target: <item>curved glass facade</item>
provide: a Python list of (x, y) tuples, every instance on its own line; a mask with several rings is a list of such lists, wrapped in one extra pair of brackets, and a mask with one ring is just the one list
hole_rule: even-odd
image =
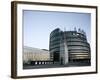
[(59, 28), (55, 29), (55, 30), (51, 32), (50, 37), (50, 43), (49, 47), (51, 60), (55, 61), (59, 61), (60, 53), (59, 55), (60, 51), (60, 42), (61, 32)]
[(86, 62), (90, 63), (91, 58), (90, 60), (91, 53), (90, 55), (91, 51), (90, 49), (90, 45), (87, 41), (87, 38), (85, 32), (79, 31), (62, 31), (58, 28), (54, 30), (53, 30), (50, 35), (50, 43), (49, 48), (50, 52), (50, 56), (53, 61), (60, 61), (60, 56), (62, 53), (60, 51), (61, 46), (60, 45), (63, 39), (63, 44), (65, 40), (66, 42), (66, 43), (68, 50), (68, 56), (69, 62)]

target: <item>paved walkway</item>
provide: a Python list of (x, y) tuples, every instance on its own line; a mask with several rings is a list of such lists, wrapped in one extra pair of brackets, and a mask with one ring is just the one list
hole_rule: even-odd
[(47, 68), (54, 68), (67, 67), (73, 67), (77, 66), (75, 67), (86, 66), (90, 66), (90, 64), (88, 63), (71, 63), (66, 65), (56, 64), (51, 64), (39, 65), (24, 65), (23, 69), (34, 69)]

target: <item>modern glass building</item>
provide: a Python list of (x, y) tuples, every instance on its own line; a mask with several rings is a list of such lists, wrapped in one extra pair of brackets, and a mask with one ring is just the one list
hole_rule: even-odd
[(49, 48), (51, 61), (52, 60), (55, 62), (60, 62), (62, 64), (73, 63), (77, 62), (75, 63), (86, 63), (90, 64), (91, 56), (90, 44), (87, 42), (87, 38), (85, 33), (84, 31), (80, 29), (77, 31), (76, 30), (76, 29), (72, 31), (63, 31), (58, 28), (57, 28), (51, 32), (50, 37), (50, 43)]

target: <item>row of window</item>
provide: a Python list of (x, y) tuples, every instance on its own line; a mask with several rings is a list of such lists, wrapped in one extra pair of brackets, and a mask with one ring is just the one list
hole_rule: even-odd
[[(78, 42), (72, 41), (74, 42), (71, 41), (66, 43), (68, 44), (66, 45), (71, 46), (81, 46), (90, 48), (90, 45), (88, 43), (84, 42), (80, 42), (76, 41)], [(55, 41), (55, 42), (50, 44), (50, 48), (54, 48), (55, 47), (60, 46), (61, 43), (59, 41)]]
[(72, 49), (67, 51), (70, 53), (74, 53), (72, 54), (76, 53), (77, 53), (77, 54), (81, 52), (82, 53), (89, 53), (89, 50), (87, 50), (81, 49), (83, 50), (79, 49), (78, 50), (76, 49)]
[(88, 47), (80, 46), (75, 47), (77, 46), (70, 46), (69, 45), (68, 50), (75, 49), (79, 49), (83, 50), (81, 49), (85, 50), (89, 50), (89, 48)]
[[(68, 46), (68, 50), (74, 50), (72, 49), (81, 50), (85, 50), (89, 51), (91, 49), (89, 48), (91, 47), (87, 46), (82, 45), (84, 46), (80, 45), (74, 45), (76, 46), (72, 45), (74, 46), (70, 45), (72, 46)], [(57, 50), (57, 48), (60, 48), (60, 44), (57, 45), (51, 46), (50, 45), (50, 50)]]
[[(85, 38), (77, 37), (73, 36), (75, 37), (66, 37), (66, 40), (69, 41), (80, 41), (87, 42), (87, 39)], [(53, 38), (52, 39), (51, 37), (50, 42), (60, 41), (61, 39), (65, 39), (63, 38), (62, 38), (59, 36)]]
[(57, 36), (52, 38), (51, 37), (50, 41), (54, 41), (62, 39), (59, 37), (61, 36)]
[(69, 36), (78, 36), (86, 38), (86, 35), (80, 33), (74, 32), (66, 32), (66, 35)]
[(40, 53), (42, 54), (38, 54), (27, 52), (26, 51), (23, 55), (23, 60), (49, 60), (50, 58), (50, 54), (44, 54)]
[[(86, 40), (86, 36), (82, 34), (78, 33), (74, 33), (70, 32), (71, 33), (65, 33), (66, 37), (74, 37), (85, 38)], [(50, 35), (50, 39), (52, 39), (56, 37), (63, 36), (64, 36), (64, 32), (63, 34), (61, 34), (58, 32), (57, 32), (51, 36)]]

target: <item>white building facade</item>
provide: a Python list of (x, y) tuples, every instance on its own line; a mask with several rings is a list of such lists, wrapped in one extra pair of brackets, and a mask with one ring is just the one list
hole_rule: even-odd
[(50, 61), (50, 54), (48, 50), (44, 50), (36, 48), (28, 47), (25, 46), (23, 50), (23, 63), (27, 63), (31, 61)]

